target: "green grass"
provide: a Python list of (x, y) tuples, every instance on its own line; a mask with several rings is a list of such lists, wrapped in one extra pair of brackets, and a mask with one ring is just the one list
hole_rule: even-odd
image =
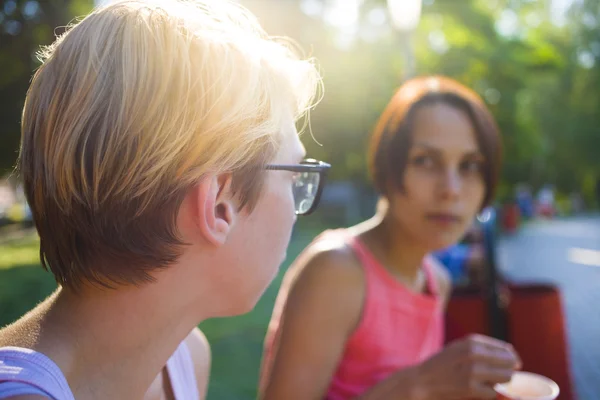
[(0, 247), (0, 327), (12, 322), (34, 307), (51, 293), (56, 288), (56, 284), (51, 274), (43, 270), (39, 263), (39, 247), (37, 238), (33, 233), (26, 236), (4, 241)]
[[(260, 364), (262, 353), (262, 345), (275, 300), (284, 272), (289, 264), (310, 241), (322, 230), (322, 226), (311, 221), (312, 225), (298, 226), (288, 249), (288, 256), (279, 275), (268, 289), (253, 311), (238, 317), (205, 320), (200, 326), (211, 344), (213, 359), (208, 399), (231, 400), (255, 399)], [(0, 327), (13, 322), (49, 295), (57, 287), (51, 275), (43, 270), (39, 263), (39, 244), (35, 234), (2, 242), (0, 246)]]

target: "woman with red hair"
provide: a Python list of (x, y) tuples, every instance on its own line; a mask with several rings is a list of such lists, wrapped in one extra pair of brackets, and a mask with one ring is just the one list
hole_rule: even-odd
[(429, 254), (455, 243), (464, 235), (477, 213), (493, 199), (501, 158), (501, 140), (495, 121), (479, 96), (464, 86), (448, 78), (434, 76), (411, 79), (397, 91), (378, 122), (371, 138), (369, 155), (372, 180), (381, 197), (376, 216), (356, 226), (322, 233), (298, 258), (287, 274), (278, 297), (266, 339), (260, 390), (264, 399), (308, 400), (377, 399), (495, 399), (495, 383), (506, 382), (520, 365), (518, 356), (509, 344), (483, 336), (472, 336), (443, 347), (445, 307), (451, 288), (447, 273)]

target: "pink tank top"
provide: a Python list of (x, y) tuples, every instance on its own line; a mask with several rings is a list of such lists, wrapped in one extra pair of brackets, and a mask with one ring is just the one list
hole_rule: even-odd
[[(366, 294), (360, 322), (356, 329), (347, 342), (344, 352), (335, 372), (326, 395), (325, 400), (346, 400), (358, 396), (399, 370), (420, 363), (439, 351), (443, 344), (444, 331), (443, 302), (439, 295), (436, 280), (429, 259), (424, 260), (423, 267), (427, 282), (428, 293), (415, 293), (394, 278), (379, 262), (357, 237), (348, 237), (346, 240), (356, 254), (363, 268), (366, 284)], [(277, 333), (279, 313), (275, 312), (265, 344), (267, 354), (270, 358), (270, 348)]]

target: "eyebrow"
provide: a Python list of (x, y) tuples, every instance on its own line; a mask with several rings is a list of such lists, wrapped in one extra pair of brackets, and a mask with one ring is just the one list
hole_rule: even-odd
[[(437, 153), (442, 153), (441, 149), (428, 143), (424, 142), (416, 142), (412, 145), (425, 148), (430, 151)], [(475, 149), (473, 150), (469, 150), (464, 153), (470, 156), (483, 156), (483, 154), (479, 149)]]

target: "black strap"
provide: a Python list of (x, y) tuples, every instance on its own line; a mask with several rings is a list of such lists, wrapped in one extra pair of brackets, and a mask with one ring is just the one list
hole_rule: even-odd
[(480, 219), (483, 232), (483, 241), (487, 263), (487, 276), (485, 280), (487, 287), (484, 288), (484, 293), (488, 306), (490, 334), (494, 337), (504, 341), (508, 341), (507, 310), (501, 305), (499, 289), (501, 283), (500, 274), (497, 264), (496, 245), (496, 212), (491, 208), (484, 210)]

